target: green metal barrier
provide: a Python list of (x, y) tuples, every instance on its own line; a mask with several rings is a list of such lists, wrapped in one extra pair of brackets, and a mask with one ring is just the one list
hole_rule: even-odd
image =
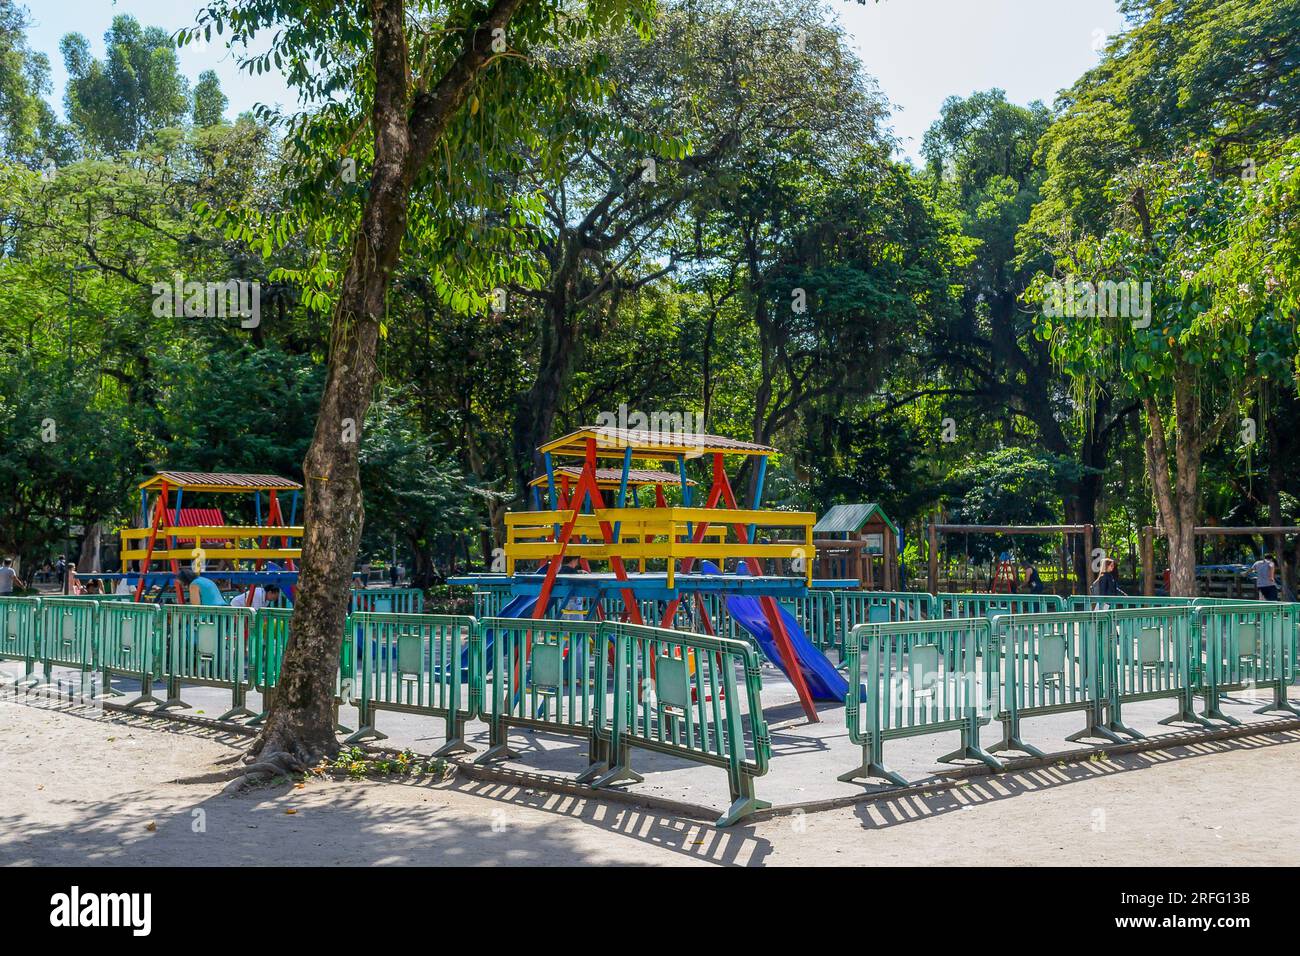
[(18, 661), (24, 665), (24, 675), (13, 682), (15, 686), (39, 682), (34, 673), (39, 647), (39, 630), (41, 599), (33, 597), (2, 597), (0, 601), (0, 659)]
[(1112, 626), (1107, 612), (1061, 612), (997, 616), (993, 622), (993, 635), (985, 661), (985, 687), (1001, 687), (1002, 704), (995, 717), (1003, 723), (1003, 740), (990, 750), (996, 752), (1017, 750), (1037, 757), (1043, 752), (1022, 740), (1019, 723), (1024, 717), (1077, 710), (1085, 711), (1086, 721), (1084, 729), (1065, 738), (1074, 741), (1096, 736), (1116, 743), (1124, 739), (1108, 725), (1104, 712), (1107, 701), (1101, 654), (1101, 631)]
[(1199, 653), (1193, 637), (1191, 602), (1186, 605), (1121, 609), (1108, 612), (1110, 625), (1098, 632), (1104, 643), (1102, 653), (1110, 729), (1137, 738), (1144, 736), (1122, 724), (1122, 707), (1124, 703), (1171, 697), (1177, 701), (1177, 711), (1159, 723), (1189, 722), (1204, 725), (1210, 723), (1195, 712)]
[(191, 706), (180, 697), (183, 683), (229, 688), (232, 694), (232, 707), (216, 719), (221, 720), (257, 716), (246, 705), (246, 693), (250, 686), (246, 669), (248, 639), (254, 624), (254, 609), (219, 606), (170, 605), (163, 608), (163, 630), (166, 646), (167, 699), (156, 709), (161, 710)]
[[(290, 623), (293, 612), (292, 608), (258, 608), (255, 613), (253, 629), (248, 646), (248, 676), (251, 687), (262, 696), (262, 709), (247, 721), (247, 726), (257, 726), (265, 720), (270, 704), (270, 696), (277, 684), (290, 633)], [(349, 643), (346, 636), (350, 629), (345, 627), (344, 647)]]
[(832, 648), (841, 650), (843, 642), (837, 623), (838, 594), (829, 590), (810, 590), (804, 596), (782, 599), (778, 601), (798, 622), (810, 641), (823, 652)]
[(482, 717), (489, 725), (489, 749), (477, 759), (481, 763), (515, 756), (508, 746), (509, 728), (526, 728), (588, 738), (589, 769), (577, 779), (584, 782), (594, 778), (609, 761), (604, 743), (595, 736), (595, 729), (610, 705), (608, 698), (612, 685), (612, 655), (610, 638), (596, 622), (579, 620), (564, 621), (505, 618), (488, 618), (479, 622), (479, 634), (476, 648), (478, 683), (483, 690)]
[(935, 596), (935, 608), (941, 618), (989, 617), (1002, 614), (1026, 614), (1059, 613), (1065, 610), (1064, 603), (1059, 596), (1048, 594), (1035, 595), (980, 593), (941, 593)]
[(838, 608), (838, 642), (836, 646), (842, 662), (847, 658), (846, 640), (851, 630), (862, 624), (876, 624), (896, 622), (916, 622), (937, 617), (935, 598), (927, 592), (852, 591), (835, 591)]
[(498, 616), (501, 610), (510, 600), (512, 594), (507, 590), (495, 589), (477, 591), (473, 593), (474, 618), (479, 619)]
[(377, 613), (422, 614), (424, 609), (424, 592), (417, 588), (354, 588), (351, 592), (349, 613)]
[(1066, 602), (1066, 610), (1073, 612), (1100, 610), (1114, 610), (1171, 607), (1186, 607), (1192, 605), (1193, 599), (1184, 597), (1129, 595), (1076, 595), (1068, 598)]
[(908, 782), (884, 764), (883, 746), (885, 740), (956, 730), (960, 732), (960, 746), (939, 760), (976, 759), (995, 769), (1003, 769), (1002, 763), (979, 745), (983, 693), (979, 660), (987, 656), (992, 624), (984, 617), (962, 619), (868, 624), (854, 626), (846, 644), (849, 684), (845, 715), (851, 741), (862, 748), (862, 764), (837, 778), (848, 783), (861, 778), (881, 778), (902, 786)]
[[(772, 747), (761, 705), (761, 679), (757, 653), (750, 643), (705, 635), (633, 625), (602, 623), (598, 631), (615, 646), (613, 707), (601, 716), (594, 735), (606, 744), (600, 753), (611, 757), (609, 769), (590, 780), (594, 788), (642, 778), (627, 767), (627, 748), (634, 746), (727, 770), (731, 804), (715, 824), (722, 828), (770, 804), (755, 797), (754, 780), (767, 772)], [(743, 675), (743, 687), (737, 680), (738, 669)]]
[(51, 680), (52, 669), (55, 665), (77, 669), (81, 674), (83, 687), (94, 666), (98, 602), (66, 597), (41, 598), (39, 631), (38, 658), (42, 666), (46, 684)]
[(349, 616), (346, 629), (346, 641), (359, 634), (358, 650), (361, 678), (356, 704), (359, 715), (359, 729), (345, 740), (345, 744), (387, 737), (376, 728), (376, 713), (383, 710), (441, 717), (446, 721), (446, 744), (434, 753), (434, 757), (473, 751), (464, 740), (464, 722), (478, 713), (478, 674), (473, 662), (478, 640), (478, 625), (473, 617), (412, 614), (358, 612)]
[[(245, 726), (257, 726), (265, 721), (270, 705), (270, 698), (278, 683), (291, 631), (292, 608), (286, 607), (256, 609), (253, 627), (248, 646), (248, 676), (251, 688), (261, 694), (261, 711), (247, 721)], [(353, 730), (340, 724), (338, 718), (339, 707), (344, 702), (354, 704), (358, 685), (355, 668), (356, 654), (356, 642), (347, 638), (355, 631), (345, 623), (344, 637), (341, 643), (339, 664), (335, 680), (334, 707), (336, 730), (345, 734), (352, 734)]]
[(112, 690), (111, 680), (114, 675), (130, 676), (140, 680), (140, 694), (124, 706), (135, 707), (148, 703), (159, 705), (164, 703), (153, 695), (153, 682), (164, 674), (162, 627), (162, 608), (156, 604), (128, 602), (108, 602), (100, 605), (97, 621), (96, 652), (95, 665), (102, 675), (103, 690), (106, 696), (121, 696)]
[(1288, 652), (1295, 640), (1296, 606), (1266, 601), (1197, 606), (1194, 612), (1205, 654), (1204, 696), (1205, 702), (1204, 716), (1237, 725), (1240, 721), (1222, 712), (1219, 702), (1231, 691), (1273, 689), (1273, 701), (1257, 709), (1256, 713), (1279, 711), (1300, 715), (1300, 711), (1288, 702), (1287, 689), (1294, 676), (1288, 664)]

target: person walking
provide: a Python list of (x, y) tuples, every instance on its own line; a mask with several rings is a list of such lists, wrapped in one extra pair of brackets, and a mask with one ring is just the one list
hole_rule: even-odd
[(1090, 593), (1101, 596), (1115, 596), (1120, 594), (1117, 569), (1117, 564), (1112, 558), (1105, 558), (1102, 562), (1101, 569), (1090, 588)]
[(0, 565), (0, 595), (8, 596), (13, 594), (15, 590), (15, 585), (20, 589), (26, 589), (27, 585), (20, 579), (12, 566), (13, 558), (6, 557)]
[(1278, 601), (1278, 592), (1276, 572), (1276, 565), (1272, 554), (1266, 554), (1253, 564), (1251, 569), (1254, 574), (1258, 600)]

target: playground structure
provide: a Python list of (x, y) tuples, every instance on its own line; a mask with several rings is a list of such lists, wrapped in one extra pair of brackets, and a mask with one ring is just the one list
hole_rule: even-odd
[(816, 552), (816, 577), (824, 579), (854, 579), (864, 590), (900, 591), (898, 555), (900, 530), (877, 503), (834, 505), (818, 520), (813, 529)]
[[(940, 544), (944, 537), (955, 534), (980, 534), (1018, 536), (1033, 536), (1059, 534), (1066, 535), (1067, 543), (1061, 554), (1062, 574), (1068, 581), (1069, 565), (1073, 565), (1075, 584), (1074, 593), (1087, 594), (1089, 589), (1088, 569), (1095, 533), (1094, 525), (1088, 524), (1060, 525), (988, 525), (940, 523), (932, 520), (928, 527), (928, 567), (927, 590), (932, 594), (943, 590), (940, 586)], [(1020, 583), (1019, 567), (1008, 553), (1003, 552), (995, 567), (990, 583), (990, 592), (1015, 593)], [(1067, 561), (1068, 539), (1072, 534), (1080, 539), (1084, 560)]]
[[(506, 515), (505, 569), (512, 600), (498, 613), (511, 617), (613, 619), (636, 626), (649, 622), (665, 628), (681, 624), (710, 636), (717, 633), (723, 614), (741, 622), (792, 681), (808, 719), (818, 720), (814, 700), (841, 697), (843, 682), (777, 599), (804, 597), (812, 583), (814, 514), (763, 510), (760, 505), (770, 447), (713, 435), (585, 427), (540, 446), (545, 473), (532, 481), (534, 510)], [(749, 458), (757, 465), (751, 507), (741, 509), (726, 469), (726, 458)], [(763, 561), (802, 559), (803, 577), (766, 576)], [(697, 506), (698, 483), (688, 475), (688, 462), (705, 462), (708, 486)], [(760, 533), (793, 532), (798, 539), (760, 540)], [(535, 573), (520, 573), (520, 562), (539, 561)], [(480, 585), (484, 577), (468, 576), (455, 582)], [(640, 497), (653, 487), (653, 505)], [(600, 467), (599, 462), (614, 459), (619, 467)], [(581, 568), (560, 569), (573, 558)], [(542, 489), (550, 509), (542, 509)]]
[[(186, 601), (178, 575), (183, 563), (208, 571), (241, 586), (274, 583), (290, 587), (296, 580), (296, 563), (301, 557), (302, 526), (294, 526), (302, 486), (297, 482), (271, 475), (162, 471), (140, 483), (140, 526), (121, 530), (121, 573), (87, 575), (107, 581), (134, 580), (134, 601), (141, 601), (149, 585), (174, 586), (178, 604)], [(251, 525), (228, 525), (220, 508), (186, 506), (187, 495), (253, 495), (255, 523)], [(282, 510), (279, 494), (292, 493), (287, 522)], [(281, 563), (286, 570), (270, 570), (265, 567), (269, 561)], [(265, 520), (263, 514), (263, 493), (267, 494)], [(166, 569), (155, 569), (155, 564), (164, 564)]]

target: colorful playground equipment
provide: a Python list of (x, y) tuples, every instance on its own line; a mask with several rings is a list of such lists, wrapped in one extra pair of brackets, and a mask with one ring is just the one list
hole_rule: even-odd
[[(844, 682), (811, 643), (797, 621), (781, 608), (779, 600), (805, 598), (812, 584), (814, 514), (765, 510), (760, 507), (767, 462), (775, 448), (714, 435), (587, 427), (540, 446), (545, 472), (532, 482), (534, 510), (506, 515), (506, 579), (472, 574), (452, 582), (508, 590), (511, 600), (497, 612), (501, 617), (613, 619), (632, 625), (655, 624), (716, 635), (724, 614), (745, 629), (790, 678), (809, 720), (817, 721), (815, 699), (841, 699)], [(741, 508), (725, 466), (728, 458), (750, 459), (756, 469), (751, 507)], [(763, 561), (802, 561), (802, 576), (766, 576)], [(706, 492), (687, 473), (691, 462), (705, 463)], [(538, 562), (533, 570), (519, 570), (527, 562)], [(822, 587), (854, 583), (821, 581)], [(653, 503), (642, 498), (653, 488)], [(613, 459), (618, 467), (599, 467)]]
[[(300, 483), (271, 475), (162, 471), (140, 484), (140, 526), (121, 530), (121, 574), (92, 575), (103, 580), (114, 581), (125, 578), (134, 583), (134, 600), (139, 602), (149, 585), (174, 586), (178, 603), (186, 602), (178, 576), (182, 563), (220, 574), (221, 578), (242, 586), (275, 583), (289, 588), (296, 580), (296, 563), (301, 557), (302, 526), (294, 526), (301, 487)], [(254, 524), (227, 524), (221, 508), (184, 506), (197, 495), (253, 495)], [(292, 493), (287, 523), (281, 507), (280, 493)], [(165, 570), (155, 570), (155, 564), (165, 564)], [(268, 567), (271, 561), (284, 569)], [(263, 515), (263, 493), (267, 510)]]

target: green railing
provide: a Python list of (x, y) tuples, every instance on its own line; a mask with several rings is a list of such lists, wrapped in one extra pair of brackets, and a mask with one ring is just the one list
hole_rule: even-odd
[[(976, 759), (996, 768), (1002, 764), (979, 745), (978, 727), (994, 718), (1004, 725), (1000, 749), (1042, 754), (1021, 738), (1023, 718), (1076, 710), (1085, 713), (1085, 728), (1068, 739), (1141, 737), (1123, 723), (1123, 709), (1138, 701), (1171, 698), (1177, 711), (1161, 722), (1238, 723), (1220, 707), (1225, 696), (1271, 690), (1259, 711), (1298, 712), (1286, 697), (1300, 658), (1300, 605), (1256, 601), (1186, 600), (1075, 612), (1010, 613), (1024, 601), (1045, 601), (1040, 595), (943, 595), (953, 617), (855, 624), (844, 643), (850, 687), (845, 711), (850, 740), (862, 749), (861, 765), (840, 779), (872, 777), (903, 783), (884, 761), (885, 740), (957, 731), (961, 746), (941, 760)], [(763, 714), (757, 652), (748, 641), (609, 621), (504, 619), (358, 611), (348, 617), (342, 642), (335, 697), (355, 702), (362, 722), (353, 740), (384, 736), (374, 726), (379, 710), (444, 718), (448, 743), (439, 753), (464, 752), (464, 723), (477, 716), (488, 724), (490, 749), (480, 760), (507, 757), (510, 729), (526, 728), (587, 738), (589, 766), (579, 779), (599, 787), (642, 779), (629, 766), (632, 747), (726, 770), (732, 802), (717, 824), (727, 825), (767, 805), (755, 797), (754, 781), (768, 770), (772, 747)], [(269, 699), (279, 680), (292, 614), (291, 610), (139, 604), (72, 597), (30, 598), (0, 597), (0, 659), (24, 662), (25, 674), (17, 683), (37, 683), (35, 665), (101, 672), (106, 694), (115, 675), (139, 678), (142, 693), (127, 706), (183, 707), (182, 684), (200, 684), (230, 689), (232, 706), (220, 719), (256, 715), (244, 705), (249, 688)], [(843, 615), (924, 614), (927, 595), (842, 593), (795, 603), (793, 609), (824, 634), (827, 605)], [(160, 703), (151, 692), (158, 679), (167, 682), (167, 698)], [(1203, 714), (1196, 714), (1197, 695), (1205, 697)]]
[(845, 714), (851, 742), (862, 747), (862, 764), (837, 778), (848, 783), (861, 778), (881, 778), (902, 786), (908, 781), (885, 765), (883, 749), (884, 740), (957, 730), (960, 734), (960, 747), (939, 760), (977, 759), (998, 770), (1003, 764), (979, 745), (982, 694), (980, 660), (987, 657), (991, 627), (988, 618), (974, 617), (967, 619), (861, 624), (851, 630), (846, 645), (849, 683)]
[[(829, 590), (810, 590), (807, 594), (799, 597), (782, 599), (779, 603), (786, 608), (799, 623), (810, 641), (824, 652), (829, 649), (842, 650), (844, 633), (839, 623), (839, 595)], [(720, 635), (734, 637), (733, 633)]]
[(424, 592), (417, 588), (353, 588), (350, 595), (349, 613), (380, 613), (421, 614), (424, 609)]
[(1085, 728), (1065, 739), (1074, 741), (1096, 736), (1115, 743), (1122, 739), (1106, 720), (1101, 635), (1110, 629), (1109, 612), (1057, 612), (997, 616), (993, 622), (993, 636), (984, 659), (984, 686), (993, 689), (1000, 688), (1000, 706), (994, 716), (1003, 723), (1004, 736), (993, 752), (1016, 750), (1040, 757), (1042, 752), (1022, 740), (1019, 721), (1025, 717), (1077, 710), (1086, 712)]
[(1272, 689), (1274, 700), (1257, 709), (1256, 714), (1277, 711), (1300, 714), (1287, 700), (1287, 688), (1295, 676), (1293, 669), (1297, 605), (1268, 602), (1240, 602), (1198, 606), (1193, 610), (1205, 656), (1204, 694), (1205, 698), (1204, 716), (1236, 725), (1241, 721), (1223, 713), (1220, 706), (1221, 699), (1231, 691)]
[(599, 775), (608, 759), (594, 731), (609, 705), (608, 697), (612, 687), (612, 652), (608, 632), (602, 633), (598, 622), (579, 620), (562, 621), (488, 617), (479, 622), (477, 678), (483, 694), (481, 716), (489, 724), (489, 749), (478, 759), (481, 763), (513, 757), (508, 738), (510, 728), (526, 728), (588, 738), (588, 770), (578, 779), (586, 781)]
[(1046, 594), (941, 593), (935, 596), (935, 609), (939, 618), (989, 617), (1004, 614), (1025, 614), (1056, 613), (1064, 611), (1064, 603), (1058, 595)]
[(1135, 738), (1144, 736), (1122, 724), (1122, 708), (1125, 703), (1170, 697), (1177, 701), (1177, 712), (1159, 722), (1165, 725), (1176, 722), (1209, 723), (1195, 712), (1199, 655), (1195, 649), (1190, 607), (1184, 606), (1127, 608), (1106, 612), (1109, 624), (1097, 632), (1103, 643), (1104, 687), (1109, 713), (1108, 728)]
[(345, 742), (351, 743), (387, 737), (376, 728), (376, 714), (383, 710), (444, 718), (447, 742), (433, 756), (470, 752), (474, 749), (464, 742), (464, 723), (479, 711), (476, 695), (467, 691), (476, 684), (477, 674), (472, 663), (477, 637), (477, 623), (473, 617), (390, 613), (358, 613), (349, 616), (346, 631), (349, 641), (357, 634), (357, 656), (360, 668), (360, 684), (355, 702), (359, 716), (359, 728)]
[(38, 658), (43, 669), (45, 681), (50, 682), (53, 666), (76, 668), (81, 672), (83, 684), (94, 666), (97, 616), (99, 602), (78, 597), (52, 597), (40, 599)]
[(119, 696), (112, 688), (111, 680), (114, 675), (130, 676), (140, 680), (140, 694), (125, 705), (134, 707), (149, 703), (160, 705), (164, 702), (153, 696), (154, 682), (165, 676), (164, 644), (162, 634), (162, 607), (153, 603), (107, 602), (98, 607), (95, 666), (101, 672), (104, 695)]
[(39, 682), (34, 673), (39, 647), (39, 631), (41, 599), (32, 597), (2, 597), (0, 601), (0, 659), (22, 662), (25, 674), (14, 681), (15, 686)]
[(1193, 598), (1158, 596), (1124, 595), (1075, 595), (1066, 599), (1066, 610), (1073, 612), (1104, 610), (1112, 610), (1191, 606)]
[(755, 797), (754, 780), (768, 771), (772, 748), (761, 703), (761, 676), (756, 652), (750, 643), (706, 635), (642, 626), (605, 623), (599, 629), (614, 644), (614, 704), (599, 723), (596, 735), (611, 760), (610, 768), (591, 781), (595, 787), (641, 778), (626, 765), (627, 748), (636, 747), (727, 770), (731, 804), (715, 824), (722, 828), (770, 804)]
[(256, 613), (253, 609), (222, 606), (169, 605), (163, 608), (163, 631), (166, 647), (167, 698), (158, 709), (163, 710), (190, 706), (181, 697), (182, 685), (187, 683), (230, 689), (232, 696), (231, 707), (216, 719), (229, 720), (241, 716), (252, 718), (257, 715), (246, 706), (246, 693), (250, 686), (246, 666), (248, 641)]

